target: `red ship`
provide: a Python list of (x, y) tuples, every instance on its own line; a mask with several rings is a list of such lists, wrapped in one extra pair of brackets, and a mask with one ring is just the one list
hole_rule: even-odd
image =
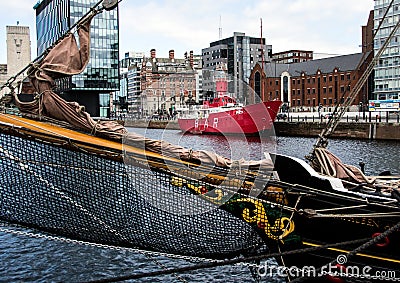
[(240, 104), (227, 92), (228, 86), (228, 82), (225, 72), (221, 71), (217, 73), (216, 82), (216, 89), (218, 97), (214, 98), (212, 102), (207, 101), (201, 106), (195, 106), (189, 111), (181, 113), (178, 118), (178, 123), (182, 131), (194, 134), (237, 134), (254, 135), (272, 129), (273, 123), (276, 117), (282, 102), (278, 100), (257, 103), (244, 106)]
[(202, 107), (197, 109), (192, 113), (178, 118), (178, 123), (182, 132), (189, 132), (193, 134), (238, 134), (253, 135), (263, 131), (270, 130), (278, 112), (281, 102), (277, 100), (242, 106), (238, 105), (232, 97), (226, 96), (215, 98), (212, 103), (205, 103)]

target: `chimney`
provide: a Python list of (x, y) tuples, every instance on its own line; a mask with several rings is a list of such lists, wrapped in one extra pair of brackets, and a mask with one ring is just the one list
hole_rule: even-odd
[(193, 51), (190, 51), (190, 57), (189, 58), (190, 62), (190, 66), (193, 68), (194, 64)]
[(150, 51), (150, 55), (152, 59), (156, 58), (156, 49), (151, 49)]
[(184, 54), (184, 58), (187, 59), (188, 59), (188, 55), (186, 51)]
[(170, 50), (169, 53), (169, 59), (172, 60), (174, 59), (174, 50)]

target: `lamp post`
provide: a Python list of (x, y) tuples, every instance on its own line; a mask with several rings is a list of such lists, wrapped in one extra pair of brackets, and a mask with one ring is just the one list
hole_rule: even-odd
[(323, 104), (319, 103), (318, 110), (318, 116), (321, 117), (321, 113), (322, 105)]
[(160, 114), (160, 100), (159, 93), (156, 88), (155, 92), (157, 99), (157, 113)]

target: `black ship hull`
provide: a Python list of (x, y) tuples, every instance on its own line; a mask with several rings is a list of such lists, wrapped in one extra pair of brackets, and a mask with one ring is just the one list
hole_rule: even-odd
[[(285, 251), (296, 250), (302, 250), (304, 252), (285, 255), (276, 259), (289, 270), (295, 267), (299, 269), (297, 274), (292, 270), (291, 279), (304, 276), (307, 280), (318, 282), (324, 279), (336, 282), (346, 282), (346, 277), (362, 279), (373, 282), (399, 277), (400, 263), (400, 233), (397, 226), (400, 220), (400, 208), (396, 193), (388, 194), (383, 193), (378, 189), (365, 190), (357, 186), (347, 189), (342, 186), (340, 180), (320, 175), (301, 160), (281, 155), (275, 155), (275, 169), (278, 173), (281, 185), (291, 184), (285, 187), (288, 205), (293, 211), (292, 217), (295, 227), (294, 233), (300, 236), (301, 240), (296, 247), (291, 246)], [(285, 250), (284, 244), (280, 250)], [(335, 276), (335, 272), (340, 274)]]

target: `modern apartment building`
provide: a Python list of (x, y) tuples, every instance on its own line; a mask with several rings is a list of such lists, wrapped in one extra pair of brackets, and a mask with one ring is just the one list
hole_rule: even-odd
[[(89, 113), (94, 116), (100, 116), (105, 117), (109, 115), (110, 109), (110, 92), (119, 90), (119, 39), (118, 8), (110, 11), (106, 11), (98, 15), (92, 20), (91, 31), (91, 40), (90, 61), (83, 73), (75, 76), (57, 81), (58, 88), (57, 92), (66, 99), (76, 101), (84, 105)], [(36, 11), (37, 45), (38, 55), (42, 54), (45, 50), (61, 37), (64, 33), (96, 4), (99, 0), (41, 0), (33, 7)]]
[(121, 59), (120, 64), (121, 71), (127, 71), (130, 66), (142, 63), (145, 57), (145, 53), (144, 52), (140, 52), (130, 51), (131, 52), (126, 52), (123, 59)]
[(208, 93), (215, 91), (215, 82), (213, 82), (213, 77), (212, 72), (207, 73), (206, 70), (214, 71), (217, 67), (222, 65), (226, 66), (228, 74), (231, 79), (228, 86), (229, 92), (234, 94), (242, 103), (248, 97), (239, 97), (243, 93), (243, 86), (249, 82), (251, 71), (256, 63), (260, 63), (269, 61), (272, 53), (272, 46), (264, 44), (266, 39), (247, 36), (243, 33), (238, 32), (234, 32), (233, 36), (210, 43), (210, 47), (202, 49), (203, 62), (202, 63), (204, 71), (203, 74), (203, 90)]
[[(397, 31), (386, 50), (375, 67), (375, 84), (374, 91), (375, 99), (384, 101), (386, 100), (397, 101), (397, 111), (399, 110), (400, 76), (400, 30)], [(388, 13), (380, 29), (377, 33), (374, 40), (374, 51), (377, 52), (383, 44), (396, 24), (400, 19), (400, 0), (394, 0), (393, 4)], [(387, 0), (375, 0), (374, 11), (374, 27), (375, 31), (383, 18), (383, 16), (391, 1)]]
[(301, 62), (308, 61), (313, 59), (313, 51), (297, 50), (288, 50), (290, 51), (285, 51), (272, 54), (272, 60), (277, 63), (296, 63)]
[(140, 77), (141, 69), (142, 64), (145, 58), (144, 52), (132, 52), (126, 52), (124, 58), (120, 62), (120, 90), (116, 92), (113, 92), (112, 107), (111, 111), (113, 112), (113, 115), (129, 114), (129, 116), (136, 117), (140, 117), (141, 109), (141, 81)]
[(128, 112), (133, 114), (136, 117), (141, 117), (142, 109), (143, 108), (141, 100), (141, 80), (140, 76), (141, 72), (141, 63), (134, 63), (129, 69), (127, 75), (128, 88), (127, 95), (127, 102)]

